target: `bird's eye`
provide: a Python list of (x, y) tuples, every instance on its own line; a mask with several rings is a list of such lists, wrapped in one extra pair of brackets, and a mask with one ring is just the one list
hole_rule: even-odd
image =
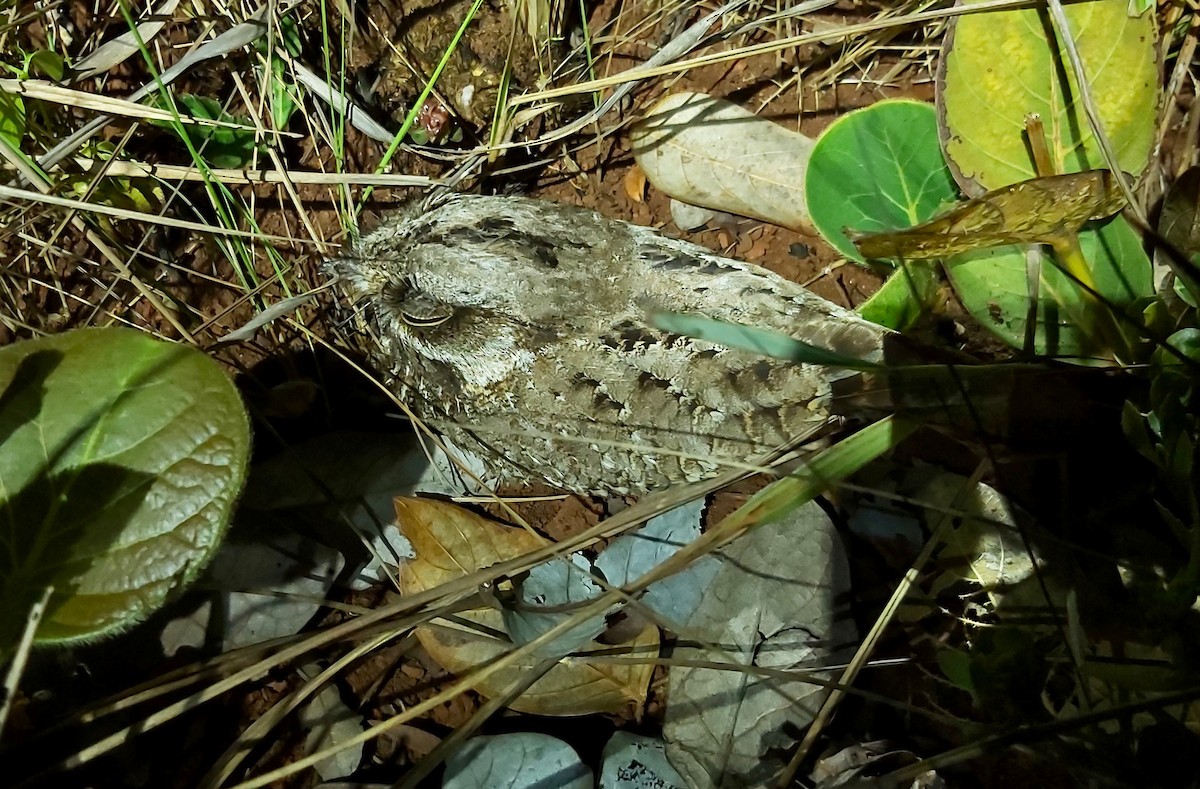
[(384, 301), (388, 308), (404, 323), (413, 328), (426, 329), (438, 326), (447, 321), (454, 315), (454, 307), (439, 301), (413, 287), (407, 281), (389, 283), (384, 292)]
[(436, 315), (416, 315), (404, 312), (400, 312), (400, 317), (403, 322), (408, 325), (415, 328), (431, 328), (442, 324), (449, 320), (453, 315), (453, 311), (449, 311)]

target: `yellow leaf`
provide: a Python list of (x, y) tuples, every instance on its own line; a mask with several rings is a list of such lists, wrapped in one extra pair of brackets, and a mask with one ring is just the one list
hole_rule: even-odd
[[(1037, 113), (1044, 122), (1051, 163), (1057, 173), (1079, 172), (1106, 165), (1086, 115), (1078, 84), (1057, 31), (1052, 31), (1044, 5), (1035, 7), (966, 14), (958, 18), (945, 40), (938, 84), (941, 135), (947, 160), (970, 195), (1030, 178), (1036, 173), (1024, 135), (1020, 133), (1028, 113)], [(1145, 168), (1155, 142), (1160, 97), (1158, 51), (1155, 13), (1131, 19), (1122, 0), (1064, 3), (1065, 15), (1084, 67), (1095, 111), (1116, 154), (1119, 168), (1137, 174)], [(962, 0), (961, 6), (977, 4), (983, 0)]]
[[(505, 526), (448, 503), (427, 499), (401, 497), (395, 500), (399, 527), (414, 548), (415, 558), (404, 563), (399, 573), (402, 594), (416, 594), (488, 566), (520, 556), (545, 545), (548, 541), (526, 531)], [(658, 652), (658, 629), (650, 625), (624, 646), (645, 662), (591, 662), (578, 654), (564, 658), (508, 706), (520, 712), (548, 715), (581, 715), (599, 712), (618, 712), (642, 706)], [(461, 635), (443, 628), (419, 628), (416, 635), (430, 656), (451, 673), (460, 674), (490, 663), (512, 648), (512, 644), (463, 630)], [(495, 673), (474, 688), (487, 698), (502, 695), (541, 660), (534, 655)], [(484, 608), (461, 613), (461, 618), (488, 630), (505, 631), (500, 610)], [(612, 646), (592, 642), (579, 651), (603, 650), (611, 654)]]

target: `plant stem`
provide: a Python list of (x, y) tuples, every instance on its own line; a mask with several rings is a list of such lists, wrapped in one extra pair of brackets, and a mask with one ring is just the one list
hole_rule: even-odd
[(1075, 323), (1096, 343), (1100, 352), (1115, 359), (1129, 359), (1130, 349), (1108, 305), (1098, 298), (1096, 282), (1089, 265), (1082, 252), (1077, 233), (1067, 232), (1048, 239), (1059, 266), (1079, 284), (1083, 301), (1081, 308), (1068, 304), (1065, 299), (1051, 289), (1054, 298)]

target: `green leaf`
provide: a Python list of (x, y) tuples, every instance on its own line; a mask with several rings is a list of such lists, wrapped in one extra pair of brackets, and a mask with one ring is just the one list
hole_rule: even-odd
[(57, 53), (47, 50), (39, 50), (26, 56), (24, 63), (24, 69), (27, 74), (32, 75), (36, 73), (43, 75), (56, 82), (62, 80), (65, 72), (66, 63), (63, 57)]
[[(226, 127), (204, 126), (187, 126), (184, 133), (193, 135), (192, 139), (206, 160), (216, 167), (235, 168), (250, 164), (256, 148), (255, 135), (252, 129), (234, 129)], [(193, 117), (241, 124), (248, 126), (252, 125), (248, 119), (236, 117), (224, 112), (218, 102), (206, 97), (184, 94), (177, 98)]]
[[(1003, 340), (1016, 348), (1023, 348), (1031, 314), (1025, 246), (1006, 246), (958, 255), (945, 261), (945, 268), (956, 292), (973, 317)], [(1119, 309), (1139, 298), (1151, 295), (1153, 288), (1151, 268), (1138, 236), (1123, 218), (1118, 217), (1100, 227), (1088, 226), (1079, 235), (1081, 248), (1091, 267), (1099, 293)], [(1047, 259), (1042, 260), (1036, 319), (1033, 353), (1051, 356), (1073, 356), (1081, 354), (1088, 345), (1087, 339), (1067, 321), (1052, 297), (1050, 291), (1082, 309), (1083, 292)]]
[[(1189, 359), (1200, 363), (1200, 329), (1194, 328), (1184, 328), (1172, 334), (1167, 340), (1167, 344), (1173, 347)], [(1163, 354), (1164, 363), (1180, 363), (1177, 358)]]
[(13, 148), (19, 150), (26, 128), (26, 113), (23, 100), (19, 96), (0, 91), (0, 136)]
[[(250, 163), (257, 147), (253, 128), (233, 128), (217, 126), (189, 124), (178, 128), (177, 132), (188, 137), (206, 161), (212, 166), (220, 168), (240, 168)], [(219, 102), (207, 97), (190, 94), (182, 94), (175, 97), (180, 113), (194, 118), (233, 123), (249, 127), (253, 124), (247, 119), (235, 117), (223, 111)], [(174, 123), (155, 121), (156, 125), (175, 129)], [(164, 102), (159, 98), (154, 102), (158, 106), (163, 106)]]
[(286, 65), (282, 59), (275, 57), (271, 60), (270, 98), (273, 127), (276, 130), (284, 130), (298, 107), (297, 103), (293, 97), (294, 84), (287, 78)]
[(937, 294), (940, 280), (935, 263), (903, 263), (877, 292), (858, 308), (859, 314), (865, 319), (897, 331), (903, 331), (911, 327), (932, 304)]
[(937, 663), (944, 676), (954, 685), (971, 694), (976, 704), (978, 704), (971, 675), (971, 659), (969, 654), (960, 650), (952, 648), (943, 648), (936, 652)]
[(1157, 458), (1155, 446), (1155, 438), (1148, 430), (1146, 416), (1141, 413), (1133, 403), (1127, 401), (1123, 404), (1121, 417), (1123, 431), (1133, 449), (1151, 462), (1156, 462)]
[(853, 357), (827, 350), (776, 332), (727, 322), (693, 314), (659, 313), (654, 316), (655, 325), (662, 330), (698, 338), (729, 347), (802, 363), (829, 366), (857, 370), (880, 370), (880, 365)]
[[(1108, 167), (1090, 130), (1073, 75), (1057, 41), (1052, 48), (1046, 37), (1052, 26), (1044, 8), (968, 14), (958, 18), (944, 54), (939, 95), (939, 128), (947, 159), (965, 190), (973, 195), (1037, 176), (1024, 132), (1026, 114), (1040, 114), (1054, 171), (1060, 174)], [(1154, 140), (1158, 98), (1158, 73), (1155, 50), (1156, 36), (1154, 14), (1129, 18), (1125, 0), (1095, 0), (1065, 5), (1065, 12), (1089, 77), (1090, 90), (1121, 169), (1136, 175), (1144, 169)], [(965, 6), (981, 0), (963, 0)]]
[[(146, 212), (157, 211), (166, 202), (162, 182), (151, 178), (112, 176), (96, 181), (94, 172), (64, 175), (57, 185), (60, 189), (65, 189), (81, 198), (87, 194), (92, 202), (124, 209)], [(87, 144), (83, 149), (84, 156), (106, 162), (119, 160), (115, 147), (110, 143), (100, 142)]]
[(64, 181), (71, 193), (81, 198), (88, 194), (90, 202), (130, 210), (146, 212), (155, 211), (166, 202), (161, 183), (149, 178), (110, 177), (96, 184), (90, 176), (71, 176), (67, 177)]
[(249, 442), (248, 419), (235, 388), (216, 363), (197, 349), (156, 340), (135, 330), (96, 327), (0, 348), (0, 588), (0, 653), (14, 642), (29, 606), (49, 584), (55, 591), (36, 637), (42, 643), (80, 642), (118, 631), (144, 618), (197, 575), (217, 548), (245, 476)]
[(303, 45), (300, 29), (294, 17), (289, 15), (279, 19), (279, 30), (280, 34), (279, 41), (287, 52), (293, 57), (297, 57), (302, 53)]
[(810, 158), (804, 186), (811, 221), (824, 238), (848, 259), (865, 262), (843, 230), (847, 228), (865, 234), (909, 228), (933, 218), (944, 204), (954, 201), (959, 193), (938, 146), (935, 109), (929, 104), (905, 100), (887, 100), (850, 113), (835, 121), (818, 139)]
[(253, 45), (257, 51), (266, 54), (269, 48), (267, 44), (272, 44), (275, 48), (284, 50), (293, 57), (297, 57), (301, 54), (303, 47), (303, 42), (300, 29), (294, 17), (289, 15), (278, 18), (277, 34), (272, 41), (265, 36), (256, 40)]

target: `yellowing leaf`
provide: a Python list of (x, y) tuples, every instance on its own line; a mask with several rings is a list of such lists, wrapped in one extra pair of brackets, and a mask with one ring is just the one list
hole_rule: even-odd
[[(940, 74), (939, 115), (941, 136), (947, 158), (963, 190), (973, 195), (1032, 177), (1035, 172), (1023, 132), (1025, 115), (1037, 112), (1043, 120), (1054, 172), (1067, 173), (1107, 166), (1087, 120), (1074, 75), (1057, 38), (1047, 39), (1051, 25), (1043, 7), (962, 15), (947, 40)], [(1125, 0), (1095, 0), (1065, 5), (1065, 13), (1088, 76), (1088, 84), (1102, 124), (1123, 170), (1137, 174), (1144, 168), (1154, 139), (1158, 97), (1155, 15), (1129, 18)], [(966, 6), (981, 0), (963, 0)]]
[(1021, 243), (1046, 243), (1077, 231), (1089, 220), (1106, 218), (1124, 208), (1125, 200), (1112, 173), (1107, 170), (1091, 170), (1086, 172), (1032, 179), (998, 189), (967, 202), (943, 216), (904, 231), (857, 236), (854, 240), (860, 252), (867, 258), (884, 259), (898, 258), (911, 259), (940, 258), (996, 246)]
[[(545, 540), (526, 531), (501, 525), (455, 505), (429, 499), (403, 497), (395, 499), (399, 528), (412, 545), (416, 557), (402, 564), (399, 583), (403, 594), (416, 594), (502, 561), (513, 559), (545, 545)], [(646, 662), (591, 662), (577, 655), (564, 658), (508, 706), (516, 711), (545, 715), (581, 715), (599, 712), (617, 712), (643, 704), (658, 648), (658, 629), (650, 625), (624, 646)], [(453, 674), (461, 674), (493, 662), (514, 645), (464, 630), (461, 635), (440, 629), (420, 628), (417, 636), (432, 658)], [(540, 661), (533, 655), (495, 673), (474, 688), (487, 697), (501, 696)], [(504, 632), (504, 622), (500, 610), (486, 608), (461, 613), (461, 618), (481, 627)], [(614, 648), (592, 642), (579, 652)]]

